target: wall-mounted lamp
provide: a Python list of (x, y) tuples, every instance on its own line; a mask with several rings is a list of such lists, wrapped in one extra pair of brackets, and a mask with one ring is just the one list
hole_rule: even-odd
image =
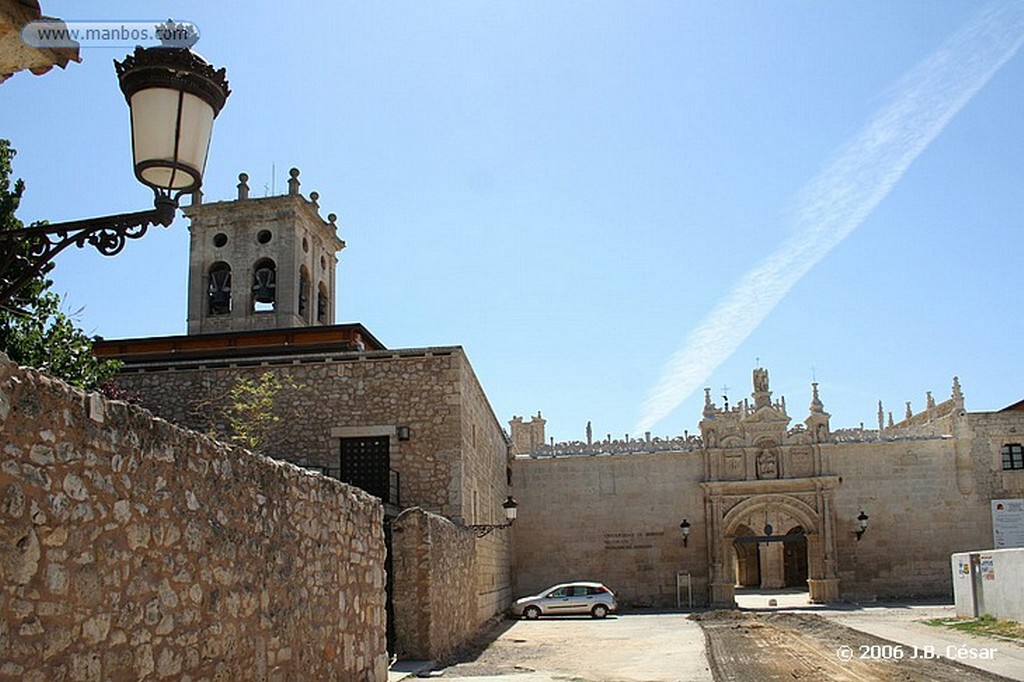
[[(152, 225), (171, 226), (182, 195), (195, 192), (201, 185), (214, 121), (230, 93), (224, 69), (217, 70), (186, 46), (173, 40), (163, 41), (160, 47), (138, 48), (121, 62), (115, 62), (117, 75), (130, 112), (134, 168), (137, 179), (154, 191), (154, 209), (145, 211), (0, 231), (0, 308), (17, 309), (20, 295), (31, 281), (48, 271), (54, 257), (73, 244), (80, 248), (89, 243), (105, 256), (114, 256), (123, 249), (127, 240), (141, 238)], [(169, 22), (163, 29), (186, 26)]]
[(680, 526), (683, 536), (683, 544), (685, 548), (688, 543), (688, 537), (692, 529), (689, 521), (685, 517)]
[(398, 426), (396, 429), (396, 434), (399, 441), (409, 441), (411, 437), (411, 431), (409, 426)]
[(481, 538), (487, 535), (494, 530), (511, 527), (517, 516), (517, 510), (518, 504), (512, 496), (508, 496), (506, 500), (502, 505), (506, 516), (507, 522), (503, 524), (482, 524), (468, 525), (467, 528), (474, 531), (477, 537)]
[(859, 527), (855, 534), (857, 541), (860, 541), (868, 526), (869, 522), (869, 518), (862, 509), (856, 519)]

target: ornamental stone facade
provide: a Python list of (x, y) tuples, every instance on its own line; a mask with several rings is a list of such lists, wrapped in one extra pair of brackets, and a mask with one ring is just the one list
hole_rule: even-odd
[[(816, 384), (812, 384), (807, 417), (793, 425), (784, 398), (773, 399), (766, 369), (755, 369), (751, 397), (734, 406), (714, 404), (707, 390), (699, 437), (556, 443), (516, 452), (513, 481), (521, 509), (515, 532), (517, 588), (526, 593), (575, 576), (604, 581), (628, 603), (668, 606), (689, 602), (732, 607), (737, 588), (805, 587), (812, 602), (922, 596), (951, 596), (950, 554), (993, 547), (992, 500), (1024, 498), (1024, 469), (1013, 458), (1024, 438), (1024, 413), (1015, 409), (992, 413), (967, 413), (959, 381), (955, 379), (948, 399), (938, 403), (929, 395), (925, 410), (888, 425), (877, 430), (833, 429)], [(510, 421), (513, 443), (544, 443), (543, 422)], [(859, 513), (869, 516), (868, 529), (860, 534)], [(692, 531), (685, 541), (679, 527), (684, 518)]]

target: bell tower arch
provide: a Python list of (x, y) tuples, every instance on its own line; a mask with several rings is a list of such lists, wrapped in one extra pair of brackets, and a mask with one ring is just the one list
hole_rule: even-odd
[(346, 245), (337, 235), (336, 216), (331, 213), (325, 221), (319, 214), (318, 195), (315, 191), (307, 199), (299, 193), (299, 169), (292, 168), (286, 195), (259, 198), (249, 198), (248, 176), (244, 173), (239, 175), (238, 195), (235, 200), (204, 204), (201, 197), (183, 211), (191, 222), (188, 304), (188, 334), (195, 334), (298, 327), (334, 324), (337, 255)]

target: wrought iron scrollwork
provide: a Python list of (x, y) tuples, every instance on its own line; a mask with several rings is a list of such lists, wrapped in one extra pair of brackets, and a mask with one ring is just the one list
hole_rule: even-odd
[(157, 194), (152, 210), (54, 224), (38, 225), (16, 230), (0, 231), (0, 308), (10, 308), (12, 299), (35, 278), (45, 273), (48, 264), (62, 251), (72, 245), (82, 248), (89, 244), (104, 256), (113, 256), (121, 252), (129, 239), (138, 239), (145, 235), (150, 226), (170, 226), (176, 214), (180, 195), (171, 196)]

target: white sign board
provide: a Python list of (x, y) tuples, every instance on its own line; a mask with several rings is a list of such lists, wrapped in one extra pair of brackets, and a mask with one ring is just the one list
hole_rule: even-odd
[(991, 500), (994, 537), (994, 548), (998, 549), (1024, 547), (1024, 499), (1004, 499), (1002, 500)]

